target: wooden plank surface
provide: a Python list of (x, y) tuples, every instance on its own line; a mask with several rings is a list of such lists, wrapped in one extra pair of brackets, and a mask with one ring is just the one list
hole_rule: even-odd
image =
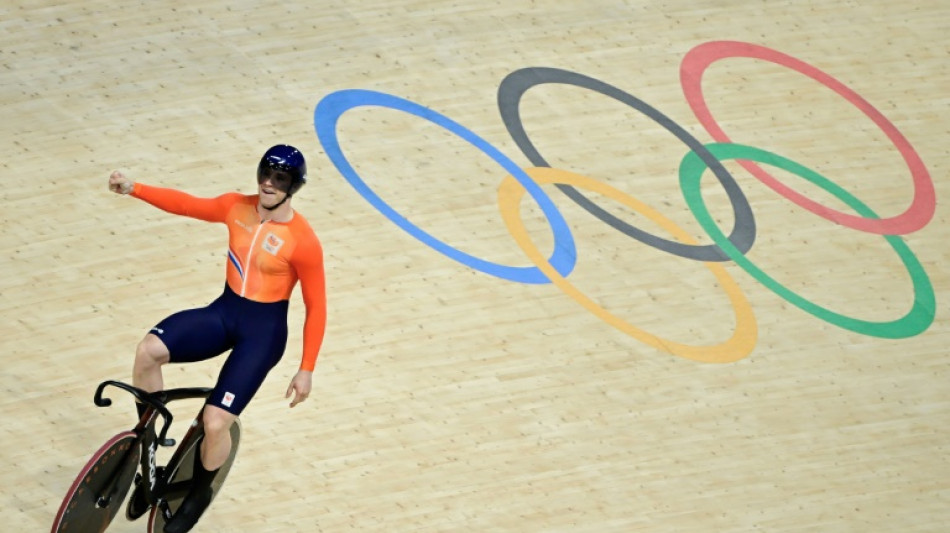
[[(3, 146), (0, 391), (0, 521), (13, 531), (46, 531), (73, 476), (100, 443), (132, 423), (130, 403), (100, 410), (91, 401), (95, 385), (106, 379), (129, 379), (135, 343), (170, 311), (207, 304), (221, 289), (226, 248), (224, 227), (175, 217), (106, 190), (107, 175), (118, 167), (137, 180), (205, 196), (255, 189), (254, 168), (264, 149), (277, 142), (298, 145), (308, 158), (311, 180), (293, 202), (318, 231), (326, 253), (330, 315), (311, 400), (291, 411), (282, 395), (299, 359), (303, 304), (293, 296), (289, 349), (245, 414), (242, 450), (220, 497), (195, 531), (239, 532), (444, 531), (895, 531), (938, 532), (950, 521), (948, 291), (947, 171), (950, 6), (945, 2), (745, 2), (493, 1), (201, 2), (7, 1), (0, 9), (0, 142)], [(314, 107), (337, 90), (364, 89), (394, 95), (449, 118), (522, 168), (534, 166), (506, 129), (496, 97), (504, 78), (518, 69), (548, 67), (574, 72), (617, 88), (664, 114), (659, 121), (612, 98), (578, 86), (548, 83), (528, 89), (518, 107), (527, 136), (550, 165), (613, 188), (584, 194), (626, 223), (667, 240), (671, 224), (702, 245), (714, 244), (685, 201), (676, 171), (689, 148), (670, 129), (709, 144), (715, 139), (693, 112), (680, 84), (681, 61), (697, 46), (724, 39), (765, 47), (773, 60), (728, 57), (709, 64), (700, 86), (713, 117), (734, 142), (754, 146), (814, 169), (884, 218), (919, 226), (893, 240), (821, 218), (772, 190), (734, 160), (723, 161), (754, 213), (757, 239), (745, 257), (781, 286), (820, 307), (798, 308), (731, 260), (714, 267), (643, 244), (589, 214), (549, 183), (539, 185), (548, 212), (527, 195), (517, 215), (543, 258), (567, 241), (545, 218), (556, 208), (576, 243), (576, 264), (562, 285), (512, 282), (472, 268), (473, 258), (508, 266), (533, 266), (505, 224), (497, 199), (506, 168), (454, 132), (402, 110), (366, 105), (343, 113), (335, 130), (346, 158), (373, 192), (428, 235), (467, 255), (457, 262), (396, 226), (348, 183), (314, 133)], [(785, 170), (765, 166), (779, 182), (835, 211), (854, 213), (842, 198)], [(859, 109), (858, 95), (898, 130), (929, 173), (916, 181), (888, 133)], [(222, 359), (165, 369), (167, 386), (211, 385)], [(734, 218), (723, 186), (707, 171), (699, 187), (713, 217), (728, 234)], [(818, 70), (853, 92), (850, 100), (775, 59), (779, 53)], [(696, 361), (738, 332), (739, 350), (724, 364)], [(838, 316), (886, 324), (906, 316), (889, 339), (875, 336), (891, 326), (842, 327)], [(118, 518), (109, 531), (141, 531), (145, 525)], [(733, 297), (748, 304), (753, 323), (735, 312)]]

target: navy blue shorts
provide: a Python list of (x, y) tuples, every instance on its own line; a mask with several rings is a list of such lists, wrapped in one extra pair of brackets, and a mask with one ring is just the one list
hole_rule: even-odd
[(287, 319), (289, 302), (260, 303), (240, 297), (226, 285), (223, 294), (207, 307), (182, 311), (169, 316), (150, 331), (161, 339), (169, 351), (171, 363), (197, 362), (231, 351), (221, 370), (216, 384), (207, 402), (239, 416), (262, 384), (267, 374), (280, 360), (286, 347), (288, 332)]

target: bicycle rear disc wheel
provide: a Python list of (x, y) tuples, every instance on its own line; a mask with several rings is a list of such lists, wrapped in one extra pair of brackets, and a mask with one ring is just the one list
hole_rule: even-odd
[[(193, 468), (195, 453), (199, 453), (201, 440), (204, 435), (201, 413), (199, 414), (166, 467), (169, 485), (189, 483), (193, 476)], [(159, 500), (158, 504), (152, 507), (148, 522), (148, 533), (161, 533), (167, 521), (178, 509), (184, 498), (186, 491), (176, 491)], [(231, 444), (231, 450), (228, 458), (218, 471), (212, 483), (212, 502), (217, 497), (234, 461), (239, 447), (241, 431), (240, 419), (236, 419), (230, 428)]]
[[(72, 483), (58, 511), (50, 533), (101, 533), (107, 528), (120, 509), (133, 480), (140, 454), (139, 446), (136, 445), (137, 436), (132, 430), (115, 435), (94, 453)], [(104, 505), (100, 506), (100, 497), (109, 497)], [(107, 490), (111, 491), (111, 496), (103, 493)]]

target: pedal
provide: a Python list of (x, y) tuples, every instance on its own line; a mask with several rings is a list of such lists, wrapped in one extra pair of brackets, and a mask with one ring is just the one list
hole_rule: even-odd
[(161, 498), (158, 503), (158, 509), (161, 514), (163, 519), (165, 523), (169, 522), (172, 518), (173, 514), (167, 501)]

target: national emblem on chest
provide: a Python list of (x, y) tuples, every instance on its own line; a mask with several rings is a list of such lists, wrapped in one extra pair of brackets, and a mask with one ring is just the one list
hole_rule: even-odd
[(276, 256), (286, 241), (274, 232), (267, 232), (262, 243), (262, 249), (272, 255)]

